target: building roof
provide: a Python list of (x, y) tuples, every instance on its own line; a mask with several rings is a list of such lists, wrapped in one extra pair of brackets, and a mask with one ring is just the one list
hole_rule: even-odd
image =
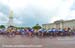
[(73, 20), (59, 20), (52, 22), (54, 23), (42, 24), (43, 25), (50, 25), (55, 23), (66, 22), (70, 22), (75, 21), (75, 19), (71, 19)]

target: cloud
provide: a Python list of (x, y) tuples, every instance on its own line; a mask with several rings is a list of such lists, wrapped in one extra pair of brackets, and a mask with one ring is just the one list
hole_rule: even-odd
[[(71, 10), (72, 4), (74, 7), (73, 2), (73, 0), (0, 0), (0, 2), (3, 4), (0, 4), (0, 8), (1, 6), (0, 11), (1, 11), (3, 15), (0, 16), (8, 16), (9, 14), (9, 10), (12, 9), (14, 13), (14, 17), (13, 15), (14, 19), (14, 22), (16, 26), (32, 26), (38, 23), (39, 24), (49, 23), (53, 22), (57, 20), (64, 19), (62, 20), (74, 19), (75, 17), (74, 18), (75, 14), (75, 11), (73, 10)], [(3, 17), (6, 18), (8, 17)]]
[(5, 5), (2, 3), (0, 3), (0, 12), (2, 12), (4, 14), (8, 15), (9, 13), (10, 8), (6, 5)]
[(47, 22), (49, 18), (47, 14), (47, 11), (43, 10), (41, 10), (33, 6), (29, 6), (23, 10), (18, 10), (18, 12), (17, 12), (15, 17), (18, 18), (16, 19), (22, 21), (24, 26), (30, 26), (34, 25), (38, 23), (40, 24), (45, 23)]
[(0, 26), (2, 24), (6, 25), (8, 21), (8, 17), (7, 19), (6, 15), (1, 12), (0, 13)]
[(9, 13), (9, 7), (8, 6), (3, 4), (4, 3), (0, 3), (0, 25), (3, 25), (1, 24), (6, 25), (7, 25), (8, 21), (8, 17), (7, 17)]
[[(56, 15), (57, 16), (53, 16), (49, 21), (49, 23), (53, 22), (57, 20), (67, 20), (75, 18), (75, 17), (71, 15), (73, 14), (71, 10), (71, 6), (73, 5), (73, 0), (67, 0), (63, 2), (59, 5)], [(71, 18), (72, 17), (74, 18)]]

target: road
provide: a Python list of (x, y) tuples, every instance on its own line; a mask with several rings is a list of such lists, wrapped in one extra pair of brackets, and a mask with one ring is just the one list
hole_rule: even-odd
[(43, 38), (39, 38), (35, 36), (36, 37), (23, 37), (19, 35), (17, 35), (14, 37), (9, 38), (9, 37), (1, 35), (0, 36), (0, 48), (75, 48), (75, 37), (74, 36), (72, 37), (49, 37)]

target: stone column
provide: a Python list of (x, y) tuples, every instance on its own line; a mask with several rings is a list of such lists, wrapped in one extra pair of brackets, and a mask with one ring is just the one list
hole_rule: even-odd
[(62, 30), (63, 26), (63, 22), (60, 22), (60, 27)]
[(10, 11), (9, 16), (8, 26), (14, 26), (13, 21), (13, 11)]

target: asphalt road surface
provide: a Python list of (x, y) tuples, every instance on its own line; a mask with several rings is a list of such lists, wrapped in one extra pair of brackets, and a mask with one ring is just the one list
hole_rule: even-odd
[(6, 36), (0, 35), (0, 48), (75, 48), (75, 37), (74, 36), (68, 37), (48, 37), (44, 38), (46, 37), (42, 38), (39, 38), (35, 36), (36, 37), (23, 37), (19, 35), (14, 36), (16, 37), (11, 37), (11, 38)]

